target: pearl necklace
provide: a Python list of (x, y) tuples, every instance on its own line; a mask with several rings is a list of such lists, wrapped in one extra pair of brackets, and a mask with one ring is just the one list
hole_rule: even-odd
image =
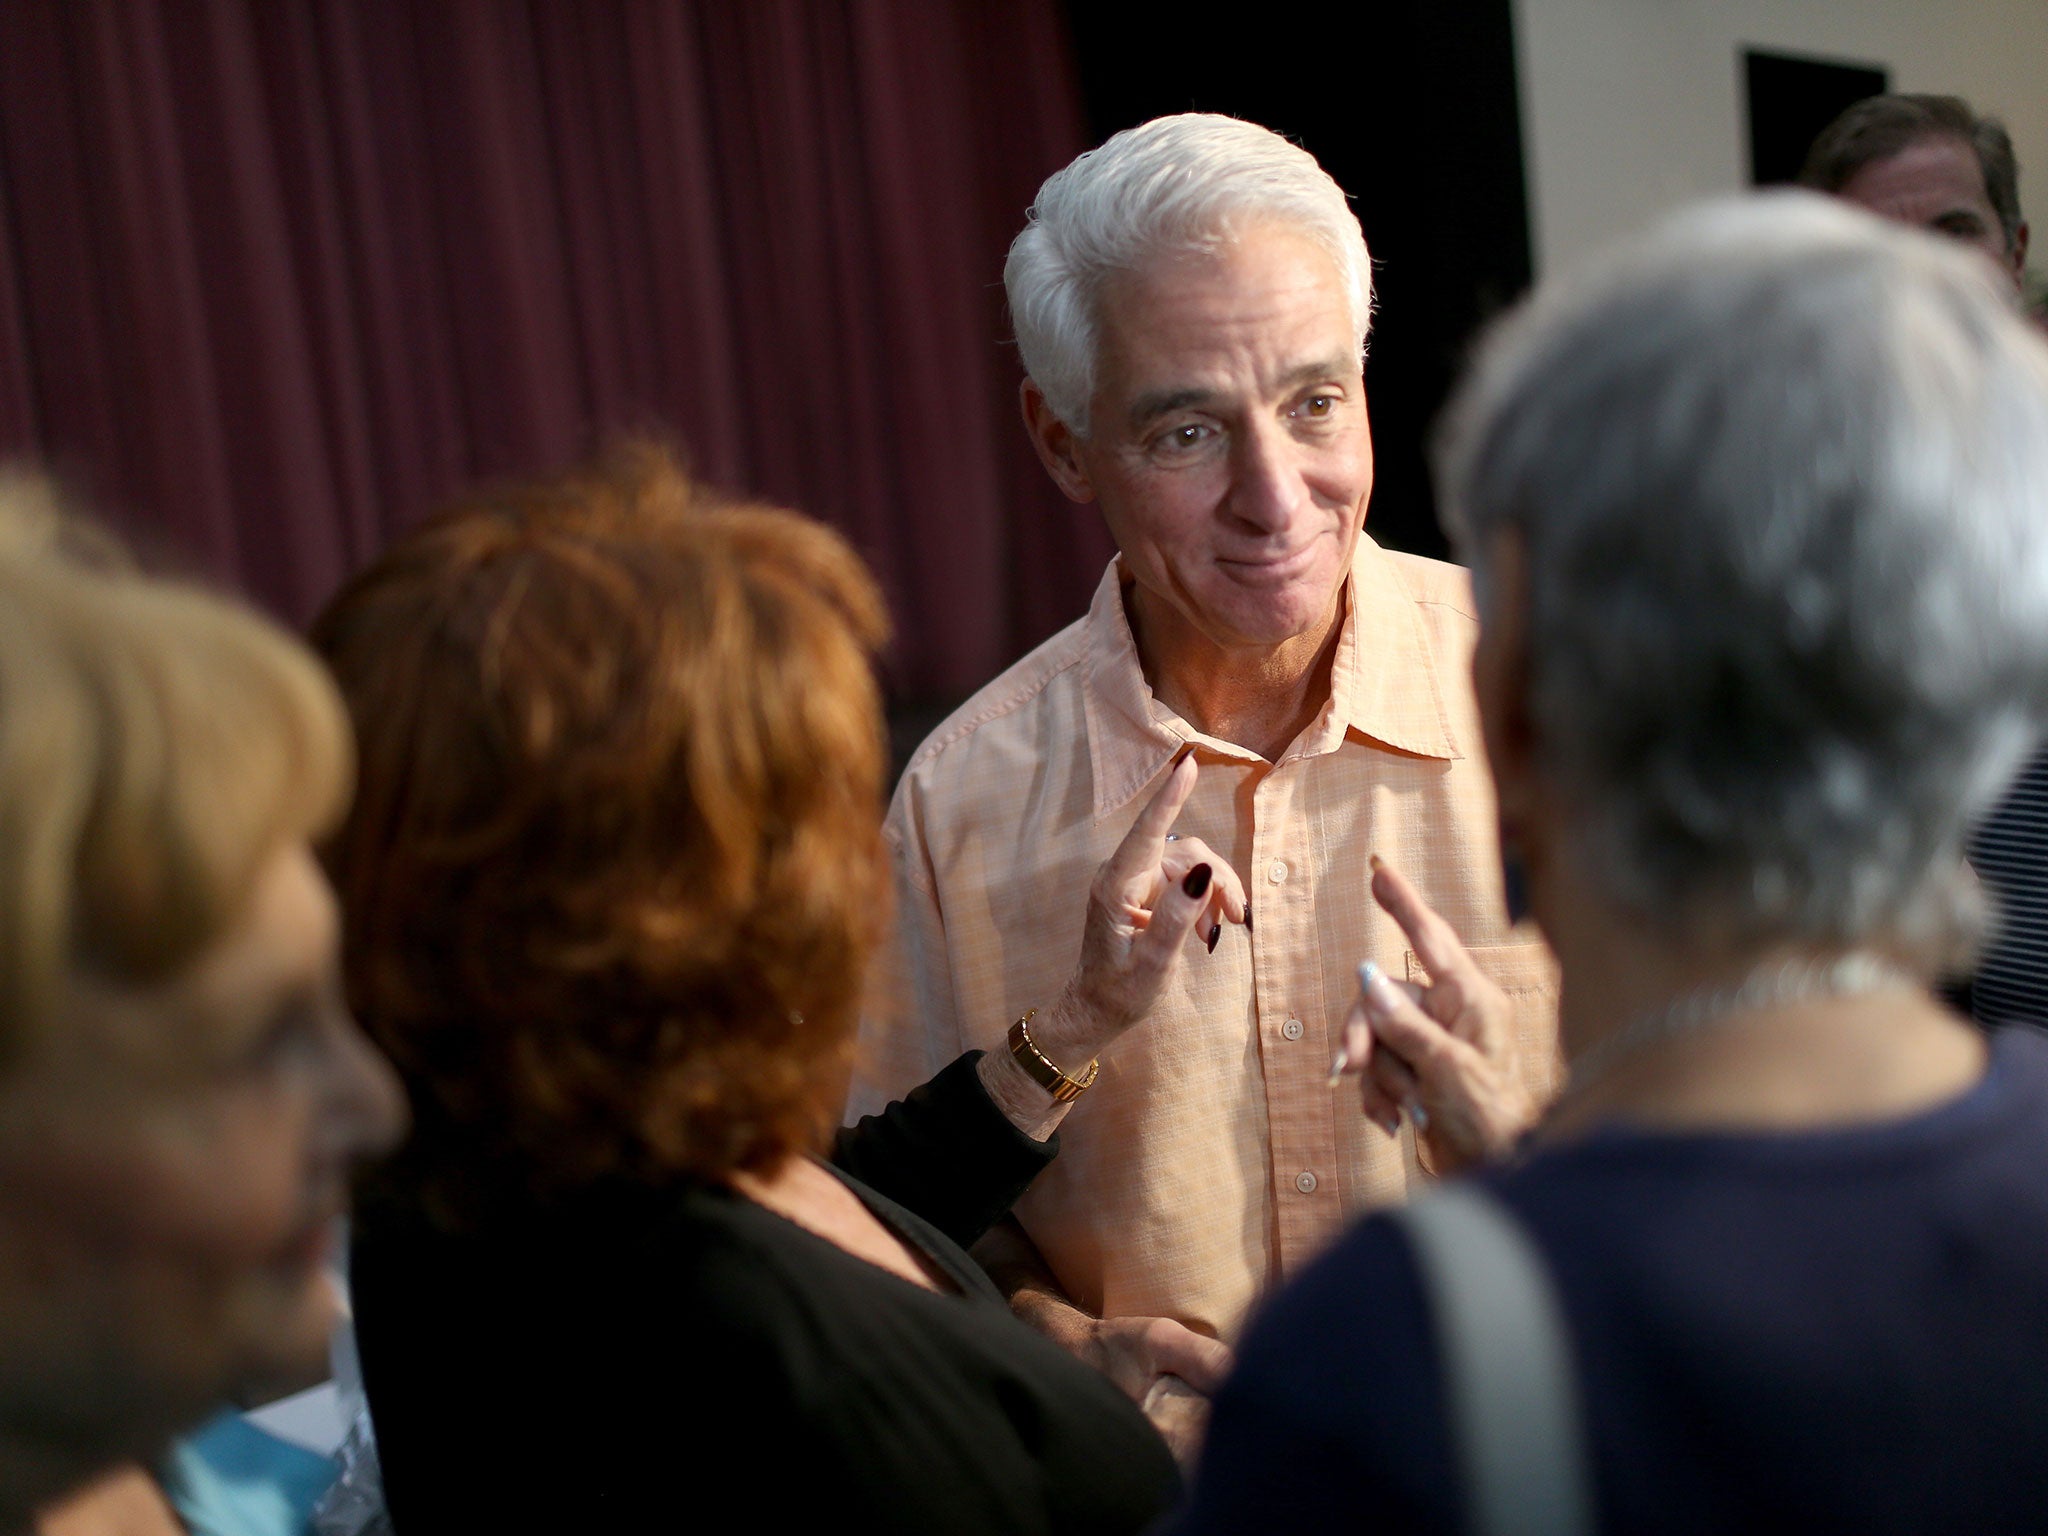
[(1825, 962), (1813, 959), (1793, 959), (1761, 965), (1735, 983), (1719, 987), (1701, 987), (1685, 993), (1663, 1005), (1636, 1016), (1621, 1029), (1595, 1043), (1570, 1063), (1567, 1093), (1576, 1093), (1622, 1058), (1651, 1045), (1706, 1029), (1736, 1016), (1809, 999), (1867, 993), (1907, 982), (1906, 974), (1888, 961), (1858, 950)]

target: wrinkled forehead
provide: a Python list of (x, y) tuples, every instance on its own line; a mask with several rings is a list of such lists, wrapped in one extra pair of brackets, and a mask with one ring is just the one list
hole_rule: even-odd
[(1358, 350), (1348, 293), (1338, 262), (1314, 239), (1284, 225), (1265, 225), (1205, 249), (1173, 251), (1109, 276), (1100, 292), (1098, 309), (1099, 385), (1114, 374), (1198, 371), (1253, 358), (1288, 369), (1347, 355)]
[(1974, 147), (1961, 137), (1946, 133), (1931, 133), (1914, 140), (1892, 154), (1866, 163), (1840, 188), (1840, 196), (1884, 217), (1915, 224), (1927, 223), (1950, 211), (1968, 209), (1999, 225), (1991, 205), (1982, 163)]

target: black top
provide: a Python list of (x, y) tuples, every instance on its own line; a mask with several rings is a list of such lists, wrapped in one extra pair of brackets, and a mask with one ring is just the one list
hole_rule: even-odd
[[(1543, 1250), (1560, 1290), (1581, 1370), (1603, 1532), (2016, 1532), (2048, 1529), (2048, 1036), (2021, 1027), (1993, 1035), (1988, 1076), (1965, 1096), (1930, 1113), (1877, 1127), (1778, 1135), (1654, 1134), (1611, 1129), (1485, 1177)], [(1183, 1532), (1366, 1529), (1376, 1532), (1455, 1532), (1460, 1511), (1425, 1300), (1403, 1238), (1385, 1219), (1363, 1222), (1281, 1294), (1257, 1321), (1220, 1399)]]
[(400, 1536), (525, 1529), (632, 1533), (702, 1526), (736, 1505), (735, 1529), (844, 1531), (1137, 1532), (1179, 1489), (1173, 1462), (1150, 1425), (1110, 1382), (1018, 1323), (972, 1259), (933, 1227), (850, 1179), (869, 1209), (958, 1288), (944, 1295), (913, 1286), (721, 1187), (600, 1187), (461, 1236), (386, 1205), (361, 1212), (351, 1259), (357, 1338), (393, 1523)]
[(831, 1161), (843, 1172), (929, 1223), (962, 1248), (968, 1248), (1009, 1211), (1034, 1178), (1057, 1155), (1058, 1135), (1041, 1144), (1024, 1135), (995, 1107), (980, 1084), (976, 1066), (983, 1052), (968, 1052), (899, 1101), (837, 1133)]

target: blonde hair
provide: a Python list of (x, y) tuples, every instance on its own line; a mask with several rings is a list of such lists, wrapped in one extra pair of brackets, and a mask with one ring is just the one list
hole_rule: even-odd
[(230, 930), (240, 917), (263, 861), (292, 839), (318, 837), (338, 821), (351, 790), (353, 757), (346, 717), (333, 685), (308, 650), (273, 624), (224, 597), (130, 569), (114, 541), (63, 511), (48, 484), (16, 472), (0, 474), (0, 1063), (13, 1058), (26, 1035), (45, 1026), (64, 973), (74, 968), (143, 984), (172, 975)]

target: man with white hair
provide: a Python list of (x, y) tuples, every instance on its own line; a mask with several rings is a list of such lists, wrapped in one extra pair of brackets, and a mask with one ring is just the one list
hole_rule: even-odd
[[(1047, 1129), (1078, 1098), (1059, 1157), (1017, 1209), (1057, 1283), (1003, 1263), (1018, 1311), (1147, 1397), (1167, 1374), (1207, 1387), (1256, 1295), (1315, 1254), (1359, 1210), (1403, 1200), (1434, 1159), (1401, 1116), (1397, 1065), (1371, 1122), (1330, 1085), (1340, 1025), (1365, 958), (1414, 987), (1479, 1072), (1514, 1082), (1525, 1103), (1547, 1088), (1554, 1058), (1554, 984), (1547, 950), (1510, 929), (1498, 830), (1468, 687), (1475, 610), (1461, 569), (1380, 550), (1362, 531), (1374, 468), (1361, 366), (1372, 306), (1370, 256), (1344, 194), (1308, 154), (1264, 128), (1224, 117), (1188, 113), (1123, 132), (1049, 179), (1010, 254), (1005, 279), (1025, 370), (1023, 417), (1044, 466), (1069, 498), (1098, 504), (1119, 549), (1085, 617), (1017, 663), (940, 726), (909, 763), (886, 824), (898, 863), (897, 943), (885, 954), (865, 1036), (855, 1106), (872, 1108), (975, 1046), (1045, 1108)], [(1073, 977), (1091, 875), (1189, 752), (1198, 765), (1177, 832), (1205, 853), (1186, 878), (1217, 883), (1217, 914), (1156, 1005), (1095, 1065), (1104, 1004)], [(1433, 955), (1425, 902), (1471, 943), (1470, 959)], [(1143, 905), (1098, 880), (1092, 899), (1116, 909)]]

